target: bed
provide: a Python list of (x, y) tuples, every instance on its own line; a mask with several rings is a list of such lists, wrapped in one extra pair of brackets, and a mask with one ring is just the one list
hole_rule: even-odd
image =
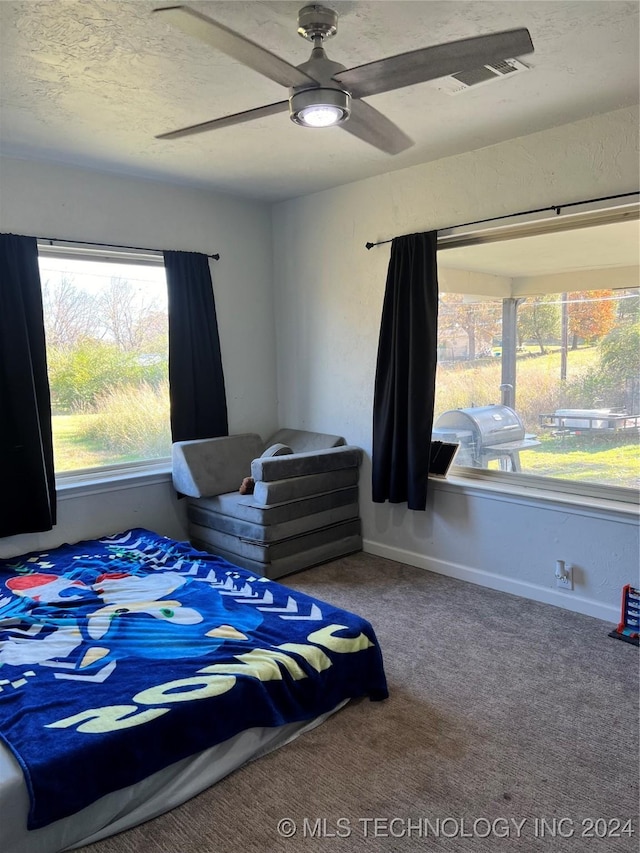
[(4, 853), (52, 853), (86, 844), (137, 824), (178, 805), (248, 761), (286, 743), (321, 722), (353, 698), (385, 699), (387, 690), (381, 652), (372, 626), (360, 617), (256, 575), (221, 558), (138, 527), (115, 535), (0, 561), (0, 850)]

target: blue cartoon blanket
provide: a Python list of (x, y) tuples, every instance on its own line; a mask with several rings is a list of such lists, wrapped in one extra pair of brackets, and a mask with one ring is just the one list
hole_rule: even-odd
[(334, 708), (343, 699), (366, 695), (377, 700), (388, 696), (380, 649), (371, 625), (361, 618), (238, 568), (222, 559), (142, 529), (134, 529), (118, 535), (0, 561), (0, 735), (23, 767), (31, 800), (29, 828), (37, 828), (78, 811), (110, 791), (126, 787), (168, 765), (254, 726), (273, 726), (309, 719)]

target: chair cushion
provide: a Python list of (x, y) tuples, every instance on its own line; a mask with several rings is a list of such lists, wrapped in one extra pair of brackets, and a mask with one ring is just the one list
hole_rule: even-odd
[(362, 450), (357, 447), (345, 445), (337, 447), (265, 459), (254, 459), (251, 466), (251, 475), (256, 482), (261, 481), (270, 482), (287, 478), (327, 472), (350, 467), (358, 467), (362, 459)]
[[(267, 507), (258, 505), (252, 502), (252, 496), (232, 493), (206, 498), (188, 500), (188, 515), (189, 519), (203, 525), (240, 533), (245, 522), (254, 525), (271, 526), (334, 509), (349, 504), (358, 505), (358, 486), (346, 488), (337, 490)], [(233, 525), (239, 526), (232, 530)]]
[(211, 496), (238, 490), (243, 479), (250, 474), (252, 462), (263, 451), (264, 445), (259, 434), (249, 433), (208, 439), (177, 442), (172, 445), (172, 474), (174, 486), (179, 493), (193, 497)]
[(346, 444), (346, 440), (341, 436), (320, 433), (311, 431), (292, 429), (281, 429), (268, 439), (267, 446), (277, 443), (281, 443), (290, 447), (296, 453), (318, 450), (334, 447)]
[(359, 482), (359, 470), (356, 466), (339, 470), (282, 479), (272, 482), (257, 482), (254, 489), (252, 505), (265, 507), (276, 504), (285, 503), (355, 485)]
[(192, 542), (196, 548), (213, 553), (233, 563), (270, 579), (275, 579), (330, 560), (335, 559), (362, 549), (362, 537), (360, 531), (346, 530), (339, 527), (334, 531), (333, 536), (315, 544), (311, 543), (291, 555), (275, 557), (270, 553), (268, 561), (263, 562), (224, 548), (218, 543), (213, 545), (193, 537)]
[(283, 557), (296, 555), (305, 550), (348, 537), (361, 536), (361, 523), (359, 518), (342, 522), (274, 543), (261, 543), (241, 538), (192, 523), (188, 526), (191, 540), (208, 545), (207, 551), (212, 545), (216, 551), (216, 546), (228, 552), (259, 562), (268, 563)]

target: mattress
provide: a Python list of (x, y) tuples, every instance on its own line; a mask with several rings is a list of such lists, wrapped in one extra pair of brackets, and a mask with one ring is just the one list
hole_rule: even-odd
[(0, 743), (0, 852), (5, 853), (56, 853), (81, 847), (130, 828), (153, 818), (182, 804), (245, 764), (283, 746), (319, 725), (347, 703), (347, 699), (331, 711), (311, 720), (272, 728), (252, 728), (226, 741), (176, 763), (129, 787), (110, 793), (74, 815), (35, 830), (28, 830), (29, 795), (22, 770), (11, 752)]
[(169, 809), (251, 759), (299, 735), (354, 697), (386, 698), (387, 690), (380, 648), (371, 624), (358, 616), (254, 574), (220, 557), (139, 528), (119, 534), (0, 561), (0, 742), (4, 745), (0, 757), (0, 851), (9, 853), (52, 853), (118, 831)]

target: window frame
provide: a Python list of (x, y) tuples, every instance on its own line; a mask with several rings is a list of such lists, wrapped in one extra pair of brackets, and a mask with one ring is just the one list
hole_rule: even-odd
[[(437, 244), (438, 252), (453, 248), (458, 248), (543, 234), (554, 233), (602, 224), (607, 224), (640, 219), (640, 192), (631, 196), (572, 205), (568, 207), (509, 216), (484, 223), (473, 223), (439, 231)], [(526, 497), (534, 495), (538, 498), (573, 503), (581, 506), (606, 507), (636, 513), (636, 507), (640, 505), (640, 491), (632, 488), (569, 480), (517, 472), (472, 468), (458, 465), (454, 463), (449, 470), (449, 478), (452, 484), (490, 490), (503, 489), (510, 494)]]
[[(130, 481), (132, 485), (138, 485), (148, 482), (155, 482), (159, 476), (163, 481), (171, 471), (171, 456), (130, 462), (76, 469), (70, 471), (54, 472), (55, 476), (56, 489), (64, 493), (72, 488), (90, 494), (96, 489), (101, 492), (108, 489), (109, 484), (116, 487)], [(161, 251), (131, 248), (49, 239), (37, 239), (38, 259), (42, 257), (119, 264), (164, 267), (164, 257)]]

